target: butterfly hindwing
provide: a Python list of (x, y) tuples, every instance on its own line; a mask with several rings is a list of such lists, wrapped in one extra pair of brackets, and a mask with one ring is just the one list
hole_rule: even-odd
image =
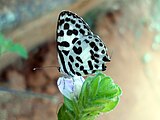
[[(75, 74), (77, 75), (81, 75), (81, 76), (94, 73), (98, 70), (102, 71), (106, 70), (105, 62), (110, 61), (109, 56), (106, 55), (106, 49), (104, 44), (97, 36), (87, 35), (89, 36), (84, 36), (76, 42), (73, 48), (70, 52), (68, 62), (70, 62), (72, 64), (72, 68)], [(73, 56), (75, 57), (72, 57)]]
[(82, 18), (71, 12), (67, 11), (62, 11), (59, 16), (57, 28), (57, 41), (58, 59), (60, 66), (60, 71), (68, 76), (72, 76), (76, 75), (81, 76), (94, 73), (98, 70), (103, 71), (106, 69), (105, 63), (109, 61), (110, 61), (110, 59), (106, 52), (107, 50), (105, 45), (102, 41), (98, 36), (93, 34), (88, 25)]

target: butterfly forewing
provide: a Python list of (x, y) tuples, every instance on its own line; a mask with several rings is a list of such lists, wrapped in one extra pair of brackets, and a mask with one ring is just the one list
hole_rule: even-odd
[(93, 34), (90, 29), (87, 23), (84, 22), (84, 20), (75, 14), (68, 11), (62, 11), (59, 16), (57, 30), (57, 42), (65, 42), (63, 41), (70, 43), (71, 46), (75, 43), (77, 38), (81, 38), (83, 36)]
[(98, 36), (93, 34), (88, 25), (82, 18), (71, 12), (67, 11), (62, 11), (59, 16), (57, 28), (57, 45), (58, 55), (58, 59), (60, 66), (60, 71), (68, 76), (74, 77), (72, 76), (76, 75), (81, 76), (94, 73), (98, 70), (104, 71), (106, 69), (105, 62), (110, 61), (110, 59), (106, 52), (106, 48), (105, 45)]

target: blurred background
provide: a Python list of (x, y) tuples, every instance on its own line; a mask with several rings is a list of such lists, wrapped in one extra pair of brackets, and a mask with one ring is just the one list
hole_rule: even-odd
[(54, 66), (59, 66), (57, 60), (56, 42), (55, 35), (57, 21), (59, 13), (63, 10), (69, 10), (83, 17), (86, 22), (91, 26), (92, 30), (102, 38), (109, 50), (109, 53), (112, 53), (112, 59), (107, 68), (106, 74), (112, 77), (117, 84), (122, 88), (123, 93), (119, 104), (112, 112), (101, 115), (97, 120), (160, 120), (160, 40), (160, 16), (159, 12), (160, 8), (160, 0), (80, 0), (25, 0), (0, 0), (0, 120), (57, 120), (56, 116), (59, 108), (62, 104), (63, 100), (56, 84), (57, 80), (60, 75), (56, 67), (41, 70), (33, 71), (33, 67)]

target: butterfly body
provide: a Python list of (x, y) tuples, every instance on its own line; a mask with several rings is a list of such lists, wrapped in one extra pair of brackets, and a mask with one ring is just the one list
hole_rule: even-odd
[(57, 31), (57, 45), (58, 57), (58, 61), (60, 65), (60, 72), (66, 76), (70, 77), (77, 76), (82, 76), (90, 74), (94, 74), (97, 71), (102, 71), (106, 70), (106, 66), (105, 63), (110, 61), (110, 57), (107, 54), (107, 49), (105, 45), (98, 35), (93, 34), (88, 25), (82, 18), (73, 13), (69, 11), (62, 11), (59, 16), (58, 20)]

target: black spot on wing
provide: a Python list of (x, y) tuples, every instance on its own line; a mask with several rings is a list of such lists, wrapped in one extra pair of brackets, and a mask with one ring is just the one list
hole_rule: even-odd
[(68, 16), (71, 16), (71, 13), (69, 11), (67, 12)]
[(94, 55), (91, 55), (91, 59), (94, 60), (95, 60), (95, 59)]
[(76, 72), (76, 75), (80, 76), (82, 75), (78, 72)]
[(75, 24), (75, 27), (80, 28), (80, 24)]
[(98, 58), (100, 56), (98, 54), (94, 54), (94, 56)]
[(83, 23), (82, 22), (81, 18), (79, 21), (78, 19), (79, 23)]
[(72, 34), (72, 30), (68, 30), (67, 33), (68, 36), (71, 36)]
[(66, 74), (68, 74), (68, 72), (65, 65), (65, 61), (63, 56), (60, 50), (57, 48), (57, 49), (60, 59), (63, 69)]
[(60, 18), (60, 16), (64, 16), (67, 12), (68, 11), (62, 11), (59, 16)]
[(88, 67), (89, 65), (90, 70), (93, 70), (93, 66), (91, 61), (89, 59), (88, 63)]
[(91, 37), (93, 36), (88, 36), (89, 39), (93, 38)]
[(106, 69), (106, 68), (105, 64), (102, 64), (102, 71), (105, 71)]
[(100, 49), (96, 46), (95, 45), (94, 49), (96, 52)]
[(88, 30), (89, 31), (90, 30), (87, 25), (84, 24), (84, 28)]
[(85, 33), (86, 32), (82, 29), (80, 29), (79, 31), (83, 36)]
[(111, 60), (106, 57), (108, 56), (104, 56), (103, 59), (103, 61), (107, 62), (108, 61), (109, 62)]
[(78, 56), (75, 58), (81, 63), (83, 63), (82, 59)]
[(75, 38), (72, 40), (72, 44), (74, 44), (78, 39), (79, 38)]
[(90, 42), (89, 44), (91, 48), (94, 48), (96, 46), (94, 42)]
[(74, 35), (78, 35), (78, 31), (75, 29), (72, 30), (72, 31)]
[(92, 32), (89, 32), (86, 34), (91, 35), (92, 35)]
[(99, 42), (99, 39), (96, 38), (95, 41), (98, 42)]
[(70, 54), (69, 58), (71, 62), (74, 62), (74, 60), (72, 56)]
[(102, 43), (98, 43), (100, 44), (98, 45), (102, 47), (104, 45)]
[(97, 70), (99, 67), (96, 63), (94, 66)]
[(72, 19), (71, 18), (71, 23), (74, 24), (76, 23), (76, 21)]
[(90, 50), (90, 54), (93, 55), (94, 54), (93, 50)]
[(61, 19), (59, 22), (60, 27), (64, 22), (64, 19)]
[(61, 42), (57, 42), (57, 45), (63, 47), (69, 47), (70, 45), (67, 41), (63, 41)]
[(72, 40), (72, 44), (74, 44), (78, 39), (79, 38), (75, 38)]
[(71, 19), (67, 17), (65, 20), (65, 21), (69, 22), (70, 20)]
[(79, 55), (82, 53), (82, 47), (78, 47), (78, 49), (75, 45), (73, 48), (74, 53), (75, 53)]
[(70, 69), (70, 73), (71, 71), (74, 75), (75, 73), (75, 71), (74, 71), (70, 62), (68, 62), (69, 67)]
[(105, 50), (102, 50), (101, 53), (104, 54), (105, 54)]
[(63, 53), (67, 56), (68, 56), (69, 52), (70, 51), (62, 50)]
[(64, 24), (64, 29), (69, 29), (69, 24), (67, 23)]
[(81, 71), (84, 70), (84, 66), (80, 66), (80, 69)]
[(81, 41), (78, 41), (77, 44), (80, 45), (81, 45)]
[(79, 66), (78, 62), (77, 64), (76, 62), (75, 65), (78, 69)]
[(83, 70), (83, 72), (86, 76), (88, 74), (87, 70)]
[(84, 41), (87, 43), (89, 43), (89, 40), (85, 39)]
[(96, 72), (96, 70), (94, 70), (93, 69), (92, 74)]
[(64, 35), (64, 31), (62, 30), (61, 30), (60, 31), (57, 35), (61, 37), (65, 36)]
[(95, 62), (98, 63), (99, 63), (99, 60), (98, 59), (94, 59)]

